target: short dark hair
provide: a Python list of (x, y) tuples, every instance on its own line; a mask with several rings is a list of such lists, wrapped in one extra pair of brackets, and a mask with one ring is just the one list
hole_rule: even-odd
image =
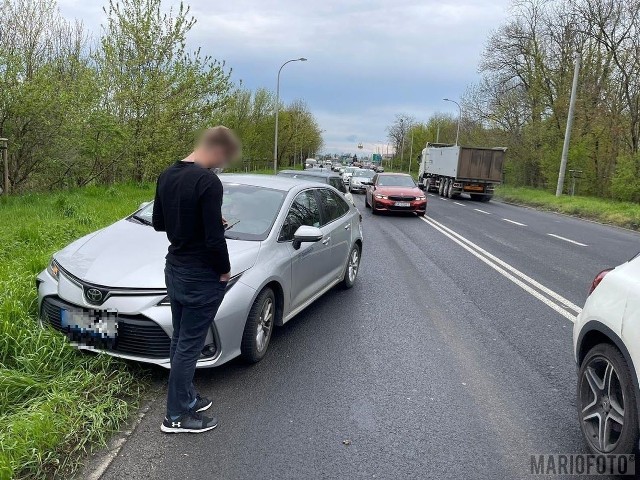
[(224, 126), (220, 126), (212, 127), (205, 130), (201, 135), (198, 144), (206, 148), (215, 147), (222, 147), (228, 152), (230, 156), (235, 156), (239, 154), (241, 147), (241, 142), (232, 130)]

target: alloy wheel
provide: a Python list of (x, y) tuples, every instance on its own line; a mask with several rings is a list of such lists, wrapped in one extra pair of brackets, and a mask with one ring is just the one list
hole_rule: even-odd
[(258, 321), (256, 335), (256, 345), (259, 352), (262, 352), (265, 348), (268, 342), (273, 326), (273, 321), (274, 313), (273, 302), (271, 298), (267, 298), (262, 307)]
[(611, 362), (603, 356), (597, 356), (590, 360), (583, 372), (580, 385), (581, 419), (587, 439), (596, 450), (604, 453), (613, 451), (619, 442), (624, 425), (625, 411), (625, 400), (622, 386), (619, 376)]
[(353, 283), (355, 280), (358, 272), (359, 264), (360, 257), (358, 248), (354, 248), (351, 253), (349, 260), (348, 267), (348, 275), (349, 281)]

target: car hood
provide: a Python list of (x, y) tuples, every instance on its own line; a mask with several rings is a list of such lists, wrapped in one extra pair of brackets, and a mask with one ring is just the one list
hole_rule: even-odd
[(417, 197), (425, 195), (418, 187), (376, 187), (375, 192), (377, 194), (388, 195), (386, 196), (392, 195), (413, 196)]
[[(127, 220), (121, 220), (115, 224), (86, 236), (74, 242), (56, 254), (55, 258), (61, 267), (72, 275), (87, 282), (103, 286), (127, 288), (165, 288), (164, 272), (165, 258), (169, 244), (165, 233), (155, 231), (152, 227)], [(227, 239), (232, 275), (243, 272), (255, 263), (262, 242), (255, 241), (244, 241)]]

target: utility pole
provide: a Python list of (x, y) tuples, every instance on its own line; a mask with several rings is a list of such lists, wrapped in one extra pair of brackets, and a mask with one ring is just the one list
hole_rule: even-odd
[(581, 60), (581, 56), (580, 52), (576, 52), (575, 59), (575, 65), (571, 93), (569, 108), (562, 153), (556, 193), (556, 197), (560, 197), (562, 195), (565, 177), (572, 126), (574, 118), (576, 97)]
[(402, 139), (401, 146), (401, 162), (400, 169), (402, 169), (403, 160), (404, 148), (405, 137), (404, 126), (404, 119), (401, 118), (400, 120), (401, 130)]
[(8, 138), (0, 138), (0, 149), (2, 153), (3, 167), (3, 186), (4, 188), (3, 195), (8, 198), (10, 191), (9, 179), (8, 160)]
[(456, 101), (446, 98), (442, 100), (453, 103), (458, 106), (459, 112), (457, 126), (456, 138), (455, 145), (458, 146), (460, 129), (461, 118), (462, 112), (462, 108), (460, 104)]
[(410, 150), (409, 169), (409, 174), (411, 174), (412, 159), (413, 151), (413, 139), (414, 133), (412, 128), (411, 131), (411, 139)]

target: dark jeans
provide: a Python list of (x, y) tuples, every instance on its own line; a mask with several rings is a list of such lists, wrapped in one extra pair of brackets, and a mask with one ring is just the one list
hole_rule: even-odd
[(212, 269), (179, 267), (167, 263), (165, 267), (165, 279), (171, 304), (173, 331), (170, 350), (170, 359), (171, 367), (168, 384), (167, 405), (167, 416), (174, 417), (186, 413), (197, 394), (193, 384), (193, 379), (197, 362), (202, 352), (207, 335), (225, 293), (226, 283), (219, 280), (220, 275)]

